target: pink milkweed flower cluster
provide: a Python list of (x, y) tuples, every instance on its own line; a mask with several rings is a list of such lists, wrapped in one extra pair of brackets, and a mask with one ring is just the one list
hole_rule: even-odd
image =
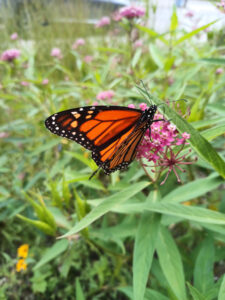
[(215, 74), (216, 72), (216, 75), (222, 74), (223, 73), (223, 69), (221, 68), (217, 68)]
[(130, 19), (143, 17), (145, 14), (145, 8), (139, 6), (131, 5), (132, 6), (127, 6), (120, 9), (118, 13), (118, 17)]
[(18, 35), (15, 31), (15, 33), (11, 34), (10, 39), (13, 40), (17, 40), (18, 39)]
[(192, 18), (194, 16), (194, 12), (192, 11), (187, 11), (185, 15), (187, 17)]
[(29, 86), (29, 82), (25, 81), (21, 81), (20, 83), (21, 85), (27, 87), (25, 86)]
[(220, 10), (224, 13), (225, 13), (225, 0), (221, 0), (221, 2), (219, 3), (217, 3), (217, 7), (221, 9)]
[(109, 25), (110, 25), (111, 20), (110, 19), (108, 16), (105, 16), (103, 17), (96, 23), (95, 27), (98, 28), (103, 27)]
[(47, 85), (49, 82), (50, 81), (46, 78), (42, 80), (42, 85)]
[(20, 50), (16, 49), (7, 49), (9, 50), (4, 51), (1, 56), (1, 60), (10, 62), (19, 57), (20, 55)]
[[(165, 179), (160, 184), (164, 184), (170, 173), (172, 170), (175, 174), (178, 182), (182, 182), (178, 174), (176, 168), (182, 172), (186, 172), (179, 165), (191, 164), (194, 162), (185, 162), (186, 157), (188, 154), (179, 157), (179, 155), (185, 145), (188, 144), (187, 142), (191, 135), (185, 132), (180, 136), (177, 130), (175, 125), (165, 120), (162, 114), (156, 113), (154, 119), (155, 122), (152, 123), (151, 128), (147, 130), (141, 143), (138, 147), (137, 155), (137, 159), (142, 160), (144, 157), (148, 162), (152, 162), (154, 164), (153, 168), (160, 167), (159, 171), (160, 173), (165, 170), (168, 169)], [(144, 103), (141, 103), (139, 106), (141, 110), (146, 110), (148, 106)], [(175, 153), (173, 148), (177, 146), (181, 146), (180, 150)], [(136, 107), (132, 104), (127, 106), (134, 109)]]
[(86, 45), (85, 44), (85, 40), (82, 38), (77, 39), (74, 43), (73, 42), (72, 49), (75, 50), (80, 46)]
[(93, 56), (88, 55), (84, 57), (84, 62), (87, 63), (91, 63), (94, 58), (93, 57)]
[(136, 40), (133, 45), (134, 49), (139, 48), (143, 46), (143, 41), (139, 39), (140, 40)]
[(97, 94), (96, 99), (99, 100), (111, 100), (114, 95), (115, 95), (114, 91), (110, 90), (106, 90), (108, 91), (103, 91)]
[(51, 51), (51, 54), (49, 54), (53, 57), (54, 57), (58, 59), (62, 59), (63, 55), (62, 57), (61, 49), (55, 47), (55, 49), (54, 47)]

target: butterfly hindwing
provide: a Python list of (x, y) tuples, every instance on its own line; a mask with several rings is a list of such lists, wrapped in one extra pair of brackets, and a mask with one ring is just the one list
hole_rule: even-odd
[(134, 130), (126, 139), (126, 140), (117, 147), (114, 151), (113, 155), (106, 160), (102, 167), (107, 175), (114, 171), (122, 169), (126, 169), (128, 166), (134, 159), (136, 155), (138, 146), (141, 142), (143, 138), (147, 128), (147, 122), (143, 123), (140, 123)]

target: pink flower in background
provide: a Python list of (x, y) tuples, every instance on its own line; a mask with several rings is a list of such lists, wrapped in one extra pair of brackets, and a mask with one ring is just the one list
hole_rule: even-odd
[(134, 49), (139, 48), (143, 46), (143, 41), (141, 40), (136, 40), (133, 45), (133, 47), (136, 48)]
[(187, 11), (185, 15), (187, 17), (192, 18), (194, 16), (194, 12), (192, 11)]
[(44, 79), (43, 79), (42, 83), (43, 85), (47, 85), (49, 82), (50, 81), (46, 78)]
[(221, 2), (219, 3), (217, 3), (217, 7), (221, 9), (220, 10), (224, 13), (225, 13), (225, 0), (221, 0)]
[(109, 25), (111, 21), (109, 17), (107, 16), (102, 17), (100, 20), (99, 20), (95, 26), (97, 28), (103, 27)]
[(170, 86), (174, 83), (174, 79), (170, 76), (168, 79), (168, 85)]
[(89, 63), (91, 63), (93, 59), (93, 56), (88, 55), (84, 57), (84, 62)]
[(29, 82), (26, 81), (22, 81), (19, 83), (23, 86), (29, 86)]
[(118, 22), (123, 18), (120, 14), (119, 11), (117, 11), (113, 13), (112, 18), (114, 21)]
[(129, 104), (128, 107), (131, 108), (135, 108), (135, 105), (133, 104)]
[(96, 101), (94, 101), (92, 105), (95, 106), (99, 105), (100, 104)]
[(17, 40), (18, 38), (18, 34), (16, 32), (14, 33), (10, 36), (11, 40)]
[(11, 135), (7, 132), (0, 132), (0, 140), (2, 138), (6, 138), (10, 136)]
[(108, 91), (103, 91), (97, 94), (99, 95), (96, 96), (97, 100), (111, 100), (111, 98), (115, 95), (114, 91), (110, 90), (106, 90)]
[(51, 51), (51, 56), (59, 59), (62, 59), (63, 55), (62, 57), (61, 49), (57, 48), (53, 48)]
[(77, 39), (74, 43), (73, 42), (72, 49), (76, 50), (74, 49), (76, 49), (80, 46), (86, 45), (85, 44), (85, 40), (82, 38)]
[(222, 74), (223, 73), (223, 69), (221, 68), (217, 68), (215, 74), (216, 72), (216, 75)]
[(10, 62), (19, 57), (20, 55), (20, 50), (16, 49), (7, 49), (9, 50), (4, 51), (1, 56), (1, 60)]
[(119, 15), (122, 17), (124, 17), (128, 19), (139, 18), (145, 15), (145, 8), (138, 6), (130, 5), (132, 6), (127, 6), (120, 9), (119, 11)]

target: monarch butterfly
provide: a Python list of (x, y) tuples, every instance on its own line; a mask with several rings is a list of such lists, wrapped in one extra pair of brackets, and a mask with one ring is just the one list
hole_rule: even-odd
[[(152, 105), (144, 111), (137, 109), (119, 106), (90, 106), (70, 109), (56, 113), (47, 118), (45, 122), (46, 127), (53, 133), (66, 138), (73, 140), (92, 152), (92, 158), (100, 168), (102, 168), (107, 175), (117, 170), (124, 169), (133, 161), (136, 155), (138, 146), (141, 142), (146, 130), (150, 127), (152, 123), (161, 120), (153, 120), (157, 109), (157, 105)], [(95, 171), (90, 178), (96, 173)]]

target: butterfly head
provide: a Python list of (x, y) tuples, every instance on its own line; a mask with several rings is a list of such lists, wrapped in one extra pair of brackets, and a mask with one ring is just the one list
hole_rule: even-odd
[(148, 119), (153, 119), (155, 114), (157, 110), (157, 106), (155, 105), (151, 105), (145, 112), (147, 116)]

